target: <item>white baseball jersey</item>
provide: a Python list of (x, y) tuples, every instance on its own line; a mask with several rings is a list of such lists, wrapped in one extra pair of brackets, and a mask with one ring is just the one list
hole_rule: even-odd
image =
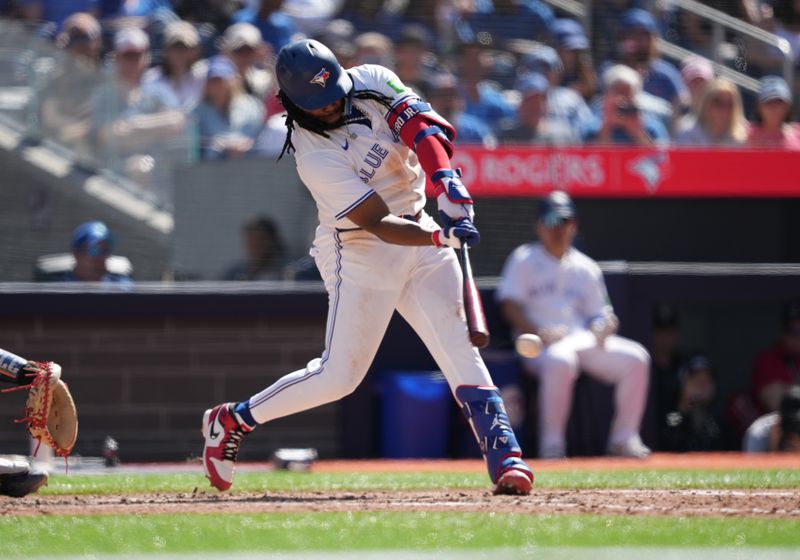
[(546, 251), (539, 242), (518, 247), (507, 260), (497, 295), (498, 300), (512, 300), (522, 305), (529, 320), (539, 328), (564, 326), (569, 328), (569, 334), (547, 346), (537, 358), (523, 360), (523, 365), (539, 377), (539, 433), (540, 456), (547, 458), (564, 456), (566, 449), (566, 429), (575, 381), (581, 371), (615, 386), (615, 414), (609, 437), (609, 448), (630, 446), (631, 442), (640, 442), (638, 434), (647, 394), (649, 358), (646, 350), (637, 343), (616, 335), (610, 335), (601, 346), (587, 329), (590, 319), (612, 312), (602, 272), (596, 262), (573, 247), (559, 260)]
[[(250, 399), (249, 406), (255, 421), (262, 423), (335, 400), (353, 391), (365, 376), (395, 310), (414, 328), (432, 355), (453, 389), (460, 386), (489, 386), (493, 383), (477, 349), (471, 346), (463, 313), (462, 276), (454, 250), (446, 247), (394, 245), (386, 243), (373, 234), (358, 228), (345, 215), (370, 196), (381, 195), (394, 215), (416, 215), (425, 205), (425, 178), (415, 154), (394, 136), (386, 118), (389, 109), (377, 101), (354, 99), (347, 125), (328, 131), (330, 139), (297, 127), (292, 135), (298, 172), (317, 203), (320, 223), (311, 251), (330, 297), (324, 352), (301, 369), (288, 374)], [(364, 65), (348, 70), (357, 90), (371, 90), (391, 97), (394, 105), (418, 98), (390, 71), (380, 66)], [(423, 211), (418, 222), (429, 231), (437, 226)]]
[(585, 329), (591, 319), (612, 312), (602, 273), (595, 261), (575, 248), (570, 248), (563, 258), (559, 260), (546, 251), (539, 242), (519, 246), (506, 261), (497, 293), (497, 300), (512, 300), (522, 305), (529, 320), (539, 328), (565, 326), (572, 330)]
[[(379, 193), (394, 215), (414, 215), (425, 206), (425, 177), (415, 153), (394, 135), (385, 118), (388, 109), (377, 101), (353, 99), (353, 109), (344, 126), (328, 131), (329, 139), (297, 126), (292, 136), (298, 173), (318, 205), (320, 227), (327, 230), (355, 228), (354, 224), (345, 215), (374, 193)], [(393, 106), (417, 96), (413, 91), (405, 87), (393, 72), (379, 65), (363, 65), (347, 70), (353, 80), (355, 91), (371, 90), (389, 97)]]

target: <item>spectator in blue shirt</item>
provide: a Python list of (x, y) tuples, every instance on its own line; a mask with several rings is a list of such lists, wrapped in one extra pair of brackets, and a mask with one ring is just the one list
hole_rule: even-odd
[(60, 29), (65, 19), (74, 13), (83, 12), (89, 13), (95, 16), (98, 16), (98, 0), (19, 0), (17, 3), (19, 7), (20, 13), (23, 19), (32, 22), (47, 22), (55, 24), (55, 28)]
[(596, 115), (583, 132), (583, 139), (585, 143), (642, 146), (668, 145), (669, 141), (668, 132), (660, 121), (648, 113), (642, 112), (638, 100), (642, 85), (641, 77), (636, 71), (625, 65), (614, 65), (604, 72), (602, 79), (604, 90), (601, 105), (600, 114)]
[(95, 0), (101, 10), (101, 16), (104, 18), (131, 17), (139, 17), (143, 18), (152, 16), (158, 10), (172, 12), (172, 4), (170, 0)]
[(496, 41), (514, 39), (526, 39), (547, 42), (550, 37), (550, 27), (555, 18), (552, 9), (546, 4), (538, 0), (481, 0), (474, 3), (474, 10), (467, 18), (468, 25), (476, 35), (480, 33), (489, 33)]
[(581, 24), (576, 19), (562, 18), (554, 21), (551, 28), (555, 46), (563, 65), (563, 71), (558, 85), (571, 88), (578, 92), (588, 103), (598, 90), (598, 81), (591, 54), (589, 41)]
[(616, 44), (621, 34), (620, 16), (629, 9), (638, 8), (650, 10), (656, 0), (594, 0), (592, 3), (590, 16), (592, 52), (596, 60), (605, 61), (613, 58), (616, 48)]
[(458, 91), (458, 80), (453, 74), (442, 72), (431, 78), (425, 97), (435, 111), (454, 125), (457, 131), (456, 143), (463, 144), (476, 144), (491, 148), (497, 146), (497, 140), (490, 126), (477, 116), (464, 112), (464, 101)]
[(592, 117), (591, 111), (583, 98), (574, 90), (560, 85), (564, 67), (558, 54), (552, 47), (542, 46), (536, 48), (522, 58), (521, 65), (523, 72), (530, 72), (542, 74), (547, 79), (550, 86), (547, 91), (546, 116), (551, 121), (566, 122), (576, 129), (582, 129)]
[[(409, 23), (408, 19), (403, 19), (397, 9), (387, 9), (385, 0), (345, 0), (344, 5), (340, 13), (339, 17), (353, 24), (353, 34), (373, 31), (382, 33), (396, 40), (399, 31), (404, 24)], [(317, 33), (324, 44), (331, 45), (329, 41), (324, 40), (322, 36), (327, 34), (329, 30), (325, 29)]]
[(521, 97), (520, 103), (517, 109), (517, 124), (509, 130), (503, 132), (501, 136), (501, 142), (509, 144), (529, 144), (563, 146), (580, 144), (580, 140), (577, 129), (565, 119), (552, 116), (548, 111), (548, 93), (551, 88), (549, 81), (545, 76), (535, 73), (523, 75), (515, 86)]
[(403, 83), (416, 91), (424, 90), (432, 79), (441, 72), (437, 57), (433, 52), (434, 42), (433, 36), (420, 24), (409, 24), (402, 27), (398, 38), (395, 42), (395, 72)]
[(265, 114), (263, 104), (254, 97), (243, 92), (238, 73), (232, 62), (224, 56), (216, 56), (209, 61), (207, 78), (203, 99), (194, 112), (198, 124), (202, 156), (207, 159), (238, 158), (252, 152), (255, 141), (264, 126)]
[(270, 44), (275, 54), (285, 45), (293, 40), (298, 31), (291, 17), (281, 11), (283, 0), (261, 0), (260, 6), (257, 10), (250, 7), (244, 8), (234, 15), (233, 22), (243, 22), (252, 24), (260, 30), (263, 40)]
[(458, 74), (460, 78), (460, 94), (464, 101), (464, 112), (480, 119), (489, 124), (495, 133), (511, 126), (514, 118), (514, 108), (504, 97), (499, 85), (486, 79), (488, 71), (492, 63), (491, 55), (485, 47), (477, 40), (460, 44), (458, 60)]
[(168, 24), (179, 19), (173, 10), (172, 0), (97, 0), (100, 13), (100, 17), (104, 24), (104, 28), (117, 29), (124, 27), (134, 26), (149, 30), (156, 48), (160, 48), (160, 33)]
[(678, 70), (673, 66), (659, 57), (658, 44), (657, 40), (659, 35), (656, 22), (651, 13), (643, 9), (633, 8), (623, 13), (620, 20), (621, 28), (620, 40), (617, 46), (617, 62), (628, 65), (639, 72), (643, 80), (643, 90), (667, 101), (673, 105), (675, 115), (680, 115), (689, 103), (689, 94)]

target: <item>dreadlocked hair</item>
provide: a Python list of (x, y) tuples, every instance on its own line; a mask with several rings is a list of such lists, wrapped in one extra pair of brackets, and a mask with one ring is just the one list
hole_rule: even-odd
[[(331, 130), (343, 126), (343, 122), (328, 124), (310, 115), (290, 100), (283, 90), (279, 90), (277, 96), (286, 111), (285, 122), (287, 131), (284, 143), (278, 159), (282, 158), (284, 154), (294, 152), (295, 148), (291, 140), (292, 134), (295, 129), (295, 124), (318, 135), (329, 138), (326, 130)], [(377, 91), (371, 90), (363, 90), (349, 93), (354, 99), (377, 101), (390, 111), (394, 111), (391, 98)]]

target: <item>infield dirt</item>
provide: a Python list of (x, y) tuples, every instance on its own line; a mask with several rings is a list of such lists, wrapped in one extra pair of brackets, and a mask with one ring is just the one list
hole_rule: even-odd
[[(0, 498), (0, 515), (168, 514), (173, 513), (271, 513), (397, 511), (451, 511), (538, 514), (604, 514), (670, 516), (747, 516), (777, 518), (800, 518), (800, 491), (793, 489), (535, 489), (529, 497), (493, 496), (487, 489), (294, 492), (238, 492), (218, 493), (204, 487), (181, 493), (146, 493), (91, 495), (31, 495), (23, 499)], [(533, 471), (545, 476), (547, 472), (574, 470), (593, 471), (659, 469), (800, 469), (800, 456), (782, 455), (745, 455), (733, 453), (681, 455), (657, 454), (644, 461), (608, 458), (591, 458), (552, 462), (532, 461)], [(445, 461), (321, 461), (314, 466), (314, 472), (479, 472), (484, 469), (482, 461), (469, 460)], [(251, 472), (271, 468), (267, 463), (244, 463), (240, 470)], [(175, 464), (141, 469), (178, 470), (187, 466)]]

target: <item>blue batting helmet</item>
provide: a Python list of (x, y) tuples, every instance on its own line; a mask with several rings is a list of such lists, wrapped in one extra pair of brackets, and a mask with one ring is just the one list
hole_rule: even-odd
[(538, 220), (546, 227), (551, 228), (557, 226), (565, 221), (576, 218), (576, 210), (573, 201), (565, 191), (554, 191), (539, 200), (538, 211)]
[(353, 86), (352, 80), (340, 64), (330, 49), (318, 41), (306, 39), (287, 44), (279, 52), (276, 64), (276, 73), (279, 86), (286, 96), (297, 106), (306, 110), (318, 109), (341, 99), (349, 93)]
[(93, 256), (98, 256), (104, 252), (110, 252), (113, 248), (115, 241), (113, 234), (103, 222), (97, 221), (90, 221), (81, 224), (73, 230), (72, 239), (72, 248), (75, 250), (84, 250)]

